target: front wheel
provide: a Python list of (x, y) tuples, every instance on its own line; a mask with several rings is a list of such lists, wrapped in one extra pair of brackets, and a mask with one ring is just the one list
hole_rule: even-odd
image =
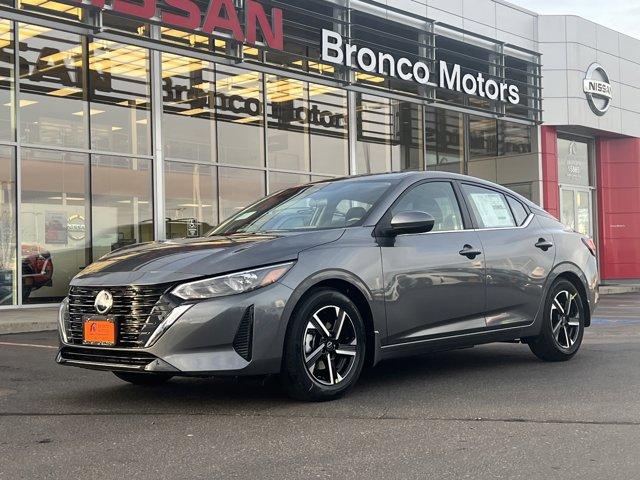
[(283, 385), (288, 394), (294, 398), (309, 401), (324, 401), (336, 399), (345, 394), (358, 380), (364, 364), (366, 339), (364, 323), (358, 309), (349, 298), (337, 291), (328, 289), (315, 292), (300, 305), (292, 317), (285, 344), (282, 378)]
[(155, 386), (163, 384), (172, 378), (172, 376), (167, 374), (151, 373), (122, 372), (116, 371), (115, 370), (113, 373), (117, 378), (134, 385), (143, 386)]
[(529, 347), (536, 356), (542, 360), (555, 362), (569, 360), (577, 353), (583, 340), (585, 320), (584, 304), (579, 291), (572, 283), (566, 280), (559, 280), (554, 283), (550, 289), (546, 301), (542, 328), (540, 336), (528, 340)]

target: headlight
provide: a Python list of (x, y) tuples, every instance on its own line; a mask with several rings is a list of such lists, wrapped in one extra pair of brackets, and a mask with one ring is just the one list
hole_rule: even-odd
[(68, 343), (68, 340), (66, 330), (66, 318), (68, 314), (68, 296), (61, 303), (58, 314), (59, 329), (61, 337), (64, 343)]
[(278, 281), (293, 266), (294, 262), (236, 273), (183, 284), (175, 288), (172, 292), (172, 294), (185, 300), (193, 300), (206, 299), (239, 294), (247, 292), (270, 285)]

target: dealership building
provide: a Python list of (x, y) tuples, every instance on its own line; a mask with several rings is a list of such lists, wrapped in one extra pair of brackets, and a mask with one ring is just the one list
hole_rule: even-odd
[(543, 16), (499, 0), (0, 0), (0, 319), (2, 309), (60, 302), (72, 277), (96, 259), (117, 248), (139, 242), (203, 235), (213, 226), (264, 195), (300, 183), (353, 175), (404, 170), (460, 172), (499, 183), (538, 203), (570, 227), (596, 239), (603, 282), (622, 283), (640, 280), (640, 41), (575, 16)]

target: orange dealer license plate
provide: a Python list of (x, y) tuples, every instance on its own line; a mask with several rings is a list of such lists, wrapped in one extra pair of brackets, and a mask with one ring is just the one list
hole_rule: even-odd
[(83, 328), (83, 343), (87, 345), (104, 346), (115, 346), (116, 342), (116, 324), (114, 319), (110, 318), (102, 318), (88, 317), (90, 318), (85, 318)]

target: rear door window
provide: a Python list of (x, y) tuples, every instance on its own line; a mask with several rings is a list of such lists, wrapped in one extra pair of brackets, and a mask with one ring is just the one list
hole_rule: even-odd
[(517, 226), (505, 195), (497, 191), (469, 184), (463, 184), (462, 187), (470, 201), (470, 206), (475, 216), (480, 228), (511, 228)]

